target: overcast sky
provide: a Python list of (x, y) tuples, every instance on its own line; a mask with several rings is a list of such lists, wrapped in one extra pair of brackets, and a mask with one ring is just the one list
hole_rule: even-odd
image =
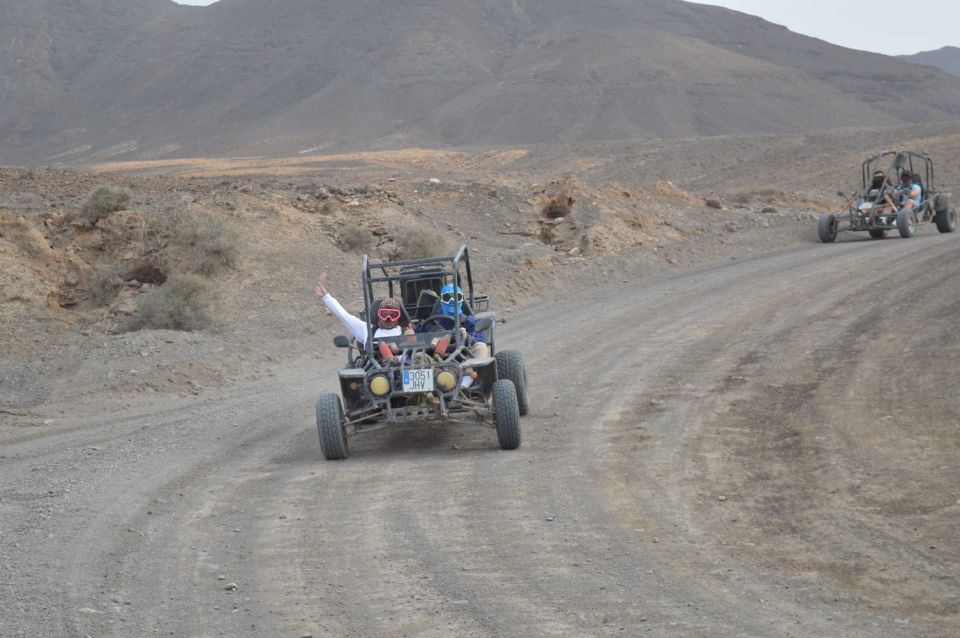
[(761, 17), (771, 22), (783, 25), (795, 32), (816, 37), (843, 46), (893, 55), (909, 54), (951, 46), (960, 46), (960, 32), (957, 28), (960, 17), (960, 1), (954, 0), (807, 0), (698, 0), (697, 4), (708, 4), (722, 6)]
[[(783, 25), (796, 32), (812, 36), (847, 47), (889, 54), (910, 54), (940, 48), (948, 45), (960, 47), (960, 0), (826, 0), (700, 0), (697, 4), (709, 4), (722, 6), (758, 16), (775, 23)], [(182, 4), (209, 5), (214, 0), (175, 0)]]

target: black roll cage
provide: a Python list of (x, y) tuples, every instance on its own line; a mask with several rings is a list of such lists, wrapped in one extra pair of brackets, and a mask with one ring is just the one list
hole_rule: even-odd
[[(394, 284), (410, 280), (421, 279), (425, 273), (417, 268), (427, 266), (435, 267), (428, 273), (432, 277), (442, 277), (444, 281), (449, 280), (455, 287), (463, 289), (461, 285), (460, 264), (465, 265), (467, 289), (467, 300), (471, 306), (475, 306), (475, 299), (472, 275), (469, 258), (469, 252), (466, 244), (462, 244), (455, 255), (451, 256), (375, 263), (371, 262), (368, 255), (363, 256), (361, 276), (363, 284), (364, 306), (367, 328), (367, 337), (363, 350), (369, 358), (374, 356), (373, 338), (375, 317), (370, 316), (370, 310), (373, 304), (373, 283), (387, 283), (389, 297), (396, 297)], [(459, 343), (460, 319), (458, 314), (454, 319), (455, 324), (453, 334)], [(392, 270), (398, 271), (391, 275)]]

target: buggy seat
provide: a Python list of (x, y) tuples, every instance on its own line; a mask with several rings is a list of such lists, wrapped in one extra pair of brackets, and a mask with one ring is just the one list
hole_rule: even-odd
[(404, 279), (401, 289), (402, 302), (405, 311), (417, 321), (421, 321), (431, 316), (435, 302), (439, 297), (439, 292), (444, 284), (443, 268), (434, 266), (422, 267), (417, 266), (401, 269)]

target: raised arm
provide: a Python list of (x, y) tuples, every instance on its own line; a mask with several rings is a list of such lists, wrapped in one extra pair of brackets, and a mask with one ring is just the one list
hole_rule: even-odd
[(367, 323), (355, 316), (347, 312), (341, 305), (327, 290), (321, 280), (318, 280), (315, 291), (318, 297), (322, 299), (327, 308), (337, 316), (359, 343), (365, 344), (368, 334), (368, 327)]

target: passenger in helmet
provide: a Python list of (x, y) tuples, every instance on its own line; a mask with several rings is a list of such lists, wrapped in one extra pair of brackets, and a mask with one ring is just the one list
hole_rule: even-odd
[[(384, 298), (377, 303), (374, 320), (374, 339), (400, 336), (406, 331), (400, 326), (403, 315), (402, 309), (399, 301), (393, 298)], [(365, 344), (367, 338), (368, 328), (367, 322), (347, 312), (341, 305), (327, 290), (321, 279), (317, 282), (315, 290), (317, 296), (321, 298), (326, 306), (336, 315), (360, 344)], [(412, 331), (408, 326), (406, 332)]]

